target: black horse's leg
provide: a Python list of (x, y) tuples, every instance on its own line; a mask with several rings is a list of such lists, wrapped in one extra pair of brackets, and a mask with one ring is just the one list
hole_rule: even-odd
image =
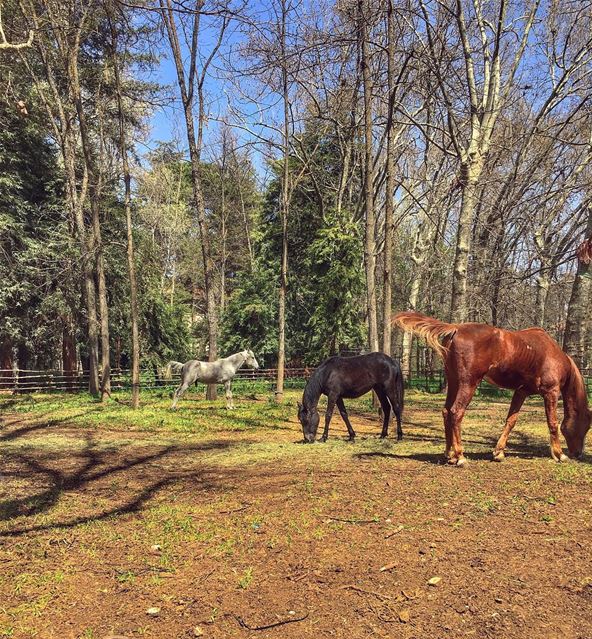
[(404, 392), (401, 379), (399, 377), (399, 389), (396, 385), (397, 383), (395, 380), (395, 387), (390, 387), (387, 391), (387, 396), (396, 419), (397, 423), (397, 440), (402, 440), (403, 437), (402, 424), (403, 394)]
[(380, 401), (383, 413), (383, 425), (381, 434), (380, 438), (386, 438), (388, 435), (388, 429), (391, 411), (391, 407), (390, 402), (384, 390), (375, 388), (375, 391)]
[(402, 425), (402, 421), (401, 410), (400, 406), (395, 407), (397, 408), (393, 407), (393, 411), (395, 415), (397, 423), (397, 440), (402, 440), (403, 436)]
[(328, 397), (327, 407), (325, 417), (325, 425), (323, 435), (320, 441), (326, 441), (328, 437), (329, 428), (329, 424), (331, 420), (335, 405), (336, 399), (332, 397)]
[(336, 403), (341, 416), (347, 427), (349, 435), (349, 438), (352, 442), (355, 438), (356, 434), (351, 424), (342, 398), (339, 398)]

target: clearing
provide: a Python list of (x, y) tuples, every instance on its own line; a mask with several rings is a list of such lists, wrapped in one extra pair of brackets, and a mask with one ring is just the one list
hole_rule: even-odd
[(224, 638), (381, 637), (414, 638), (473, 637), (592, 639), (592, 458), (561, 465), (550, 461), (543, 407), (537, 400), (526, 404), (511, 439), (506, 463), (489, 462), (490, 452), (502, 428), (509, 400), (476, 398), (468, 411), (464, 430), (468, 467), (460, 469), (443, 464), (442, 396), (407, 392), (403, 442), (382, 441), (368, 399), (347, 403), (359, 439), (354, 444), (345, 441), (346, 429), (336, 413), (327, 444), (303, 445), (295, 410), (300, 391), (288, 391), (284, 406), (276, 406), (265, 393), (236, 392), (237, 411), (226, 412), (223, 399), (211, 404), (192, 391), (172, 414), (168, 392), (145, 393), (141, 410), (134, 412), (119, 402), (98, 403), (84, 394), (0, 397), (0, 637), (28, 638), (187, 637)]

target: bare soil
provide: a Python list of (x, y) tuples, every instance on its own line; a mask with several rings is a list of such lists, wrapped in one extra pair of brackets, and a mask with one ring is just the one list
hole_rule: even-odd
[[(507, 462), (492, 463), (488, 456), (502, 425), (507, 403), (475, 401), (466, 423), (465, 440), (469, 464), (461, 469), (444, 465), (439, 397), (410, 396), (405, 415), (405, 441), (379, 441), (379, 425), (366, 410), (355, 410), (351, 420), (360, 435), (355, 443), (346, 442), (344, 426), (336, 416), (328, 443), (302, 446), (294, 409), (281, 423), (195, 434), (135, 429), (111, 423), (90, 428), (25, 412), (4, 413), (0, 434), (0, 636), (17, 638), (202, 637), (222, 638), (383, 637), (411, 638), (468, 637), (592, 639), (592, 459), (561, 465), (550, 460), (541, 405), (531, 404), (512, 438)], [(190, 400), (181, 409), (190, 415)]]

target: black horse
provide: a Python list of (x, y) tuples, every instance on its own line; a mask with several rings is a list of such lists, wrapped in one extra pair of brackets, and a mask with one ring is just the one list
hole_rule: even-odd
[(397, 421), (397, 439), (402, 439), (401, 414), (403, 409), (404, 391), (402, 375), (399, 363), (384, 354), (375, 352), (365, 355), (350, 357), (332, 357), (326, 360), (313, 372), (304, 390), (302, 404), (298, 404), (298, 416), (302, 425), (305, 442), (314, 443), (319, 423), (318, 403), (321, 394), (325, 394), (328, 398), (325, 420), (325, 427), (321, 440), (325, 442), (328, 436), (329, 424), (336, 404), (347, 427), (350, 441), (356, 437), (350, 422), (342, 398), (357, 398), (373, 389), (381, 402), (384, 419), (381, 438), (387, 437), (389, 421), (392, 409)]

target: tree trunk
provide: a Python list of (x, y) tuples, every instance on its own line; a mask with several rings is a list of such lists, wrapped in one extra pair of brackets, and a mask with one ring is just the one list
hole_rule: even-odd
[[(108, 310), (100, 220), (100, 206), (99, 172), (96, 163), (83, 102), (78, 70), (78, 56), (73, 54), (68, 65), (69, 79), (78, 117), (80, 137), (88, 179), (88, 189), (92, 220), (89, 243), (89, 249), (94, 258), (93, 263), (89, 264), (91, 271), (93, 266), (96, 273), (100, 320), (101, 356), (101, 400), (110, 393), (110, 355)], [(85, 204), (81, 200), (79, 204), (80, 209)]]
[(67, 392), (74, 392), (74, 380), (76, 375), (77, 365), (77, 353), (74, 326), (72, 318), (68, 315), (64, 320), (62, 335), (62, 368), (65, 380)]
[(459, 217), (453, 273), (450, 318), (452, 322), (459, 323), (467, 321), (468, 311), (467, 275), (470, 253), (471, 236), (477, 192), (477, 186), (482, 166), (470, 163), (461, 167), (461, 172), (466, 172), (466, 177), (463, 181), (462, 201)]
[(14, 365), (14, 354), (12, 341), (8, 338), (4, 338), (0, 340), (0, 388), (13, 388), (14, 384), (14, 375), (13, 371)]
[[(205, 117), (203, 102), (202, 85), (205, 75), (196, 83), (196, 74), (198, 55), (200, 14), (202, 2), (196, 2), (188, 55), (190, 69), (186, 80), (184, 57), (179, 40), (173, 7), (170, 1), (160, 0), (162, 18), (165, 24), (174, 61), (183, 105), (190, 159), (193, 200), (199, 230), (204, 271), (204, 283), (206, 295), (206, 306), (209, 350), (208, 355), (209, 361), (215, 361), (217, 357), (218, 316), (215, 292), (214, 267), (211, 250), (209, 231), (207, 224), (200, 169), (202, 142), (202, 134)], [(195, 86), (197, 83), (199, 102), (198, 125), (198, 134), (196, 138), (194, 119)], [(215, 400), (217, 395), (215, 383), (207, 386), (207, 399)]]
[(366, 16), (364, 14), (364, 0), (358, 0), (359, 42), (361, 53), (361, 65), (363, 81), (365, 157), (364, 192), (365, 216), (365, 231), (364, 254), (367, 294), (368, 344), (370, 351), (375, 352), (379, 350), (378, 337), (377, 306), (376, 281), (375, 273), (376, 267), (376, 220), (374, 206), (373, 130), (372, 113), (372, 81), (371, 77)]
[(392, 326), (391, 322), (392, 306), (392, 272), (394, 229), (394, 199), (395, 185), (394, 132), (393, 111), (394, 107), (395, 77), (395, 43), (393, 7), (393, 0), (388, 0), (387, 17), (388, 29), (388, 105), (387, 128), (386, 169), (386, 191), (385, 214), (383, 284), (383, 342), (382, 349), (384, 353), (390, 356), (392, 352)]
[(83, 210), (83, 202), (86, 189), (86, 171), (85, 173), (79, 195), (77, 189), (77, 185), (74, 150), (74, 142), (71, 138), (71, 134), (67, 133), (62, 143), (62, 149), (66, 179), (66, 202), (70, 212), (80, 249), (82, 274), (82, 294), (86, 310), (87, 353), (89, 381), (88, 390), (91, 395), (97, 396), (99, 392), (98, 357), (98, 326), (96, 310), (95, 287), (92, 269), (91, 254)]
[(220, 314), (224, 313), (226, 302), (225, 285), (226, 287), (225, 274), (227, 257), (226, 252), (227, 233), (226, 226), (226, 215), (225, 192), (225, 187), (224, 183), (225, 179), (225, 172), (223, 169), (222, 173), (221, 204), (221, 261), (220, 284)]
[[(412, 252), (411, 259), (414, 265), (409, 296), (407, 306), (407, 310), (416, 310), (418, 303), (422, 277), (422, 268), (426, 260), (428, 247), (436, 230), (427, 217), (419, 224), (417, 229)], [(406, 380), (410, 379), (411, 375), (411, 358), (413, 339), (413, 334), (404, 331), (403, 336), (401, 366), (403, 375)]]
[[(90, 190), (91, 204), (93, 223), (93, 242), (95, 250), (96, 262), (98, 306), (100, 321), (101, 363), (101, 399), (104, 400), (106, 396), (110, 395), (111, 389), (110, 376), (111, 372), (110, 357), (109, 316), (104, 264), (103, 247), (100, 227), (99, 194), (94, 199), (92, 189)], [(92, 204), (93, 199), (96, 203)]]
[(289, 116), (289, 92), (286, 49), (286, 31), (287, 9), (286, 0), (281, 1), (281, 34), (282, 92), (284, 112), (283, 133), (283, 167), (281, 197), (282, 247), (281, 261), (280, 282), (278, 300), (278, 359), (275, 397), (278, 402), (282, 401), (284, 390), (286, 302), (288, 266), (288, 225), (289, 203)]
[[(589, 318), (589, 312), (592, 294), (592, 265), (579, 259), (575, 278), (568, 306), (566, 325), (563, 343), (563, 348), (574, 360), (580, 368), (585, 364), (586, 354), (586, 323)], [(592, 204), (589, 203), (587, 227), (585, 237), (592, 238)]]
[[(402, 350), (401, 367), (404, 379), (409, 380), (411, 376), (411, 356), (413, 340), (413, 335), (409, 332), (404, 332), (403, 337)], [(413, 276), (409, 298), (407, 306), (408, 310), (416, 310), (419, 295), (421, 280), (421, 276), (419, 271), (417, 268)]]
[[(119, 136), (119, 149), (121, 158), (124, 183), (124, 207), (126, 219), (127, 243), (127, 257), (130, 292), (131, 344), (132, 344), (131, 371), (132, 396), (131, 405), (135, 410), (139, 407), (140, 387), (140, 354), (137, 287), (133, 233), (133, 226), (131, 202), (131, 176), (128, 157), (128, 149), (124, 113), (121, 81), (119, 65), (117, 55), (117, 37), (114, 25), (109, 17), (112, 40), (112, 47), (113, 65), (116, 88), (118, 112)], [(119, 359), (116, 357), (116, 364), (119, 368)]]
[(536, 289), (535, 311), (534, 326), (544, 327), (545, 323), (545, 314), (550, 284), (551, 275), (547, 266), (543, 264), (540, 265), (545, 268), (538, 274), (536, 282), (537, 290)]

